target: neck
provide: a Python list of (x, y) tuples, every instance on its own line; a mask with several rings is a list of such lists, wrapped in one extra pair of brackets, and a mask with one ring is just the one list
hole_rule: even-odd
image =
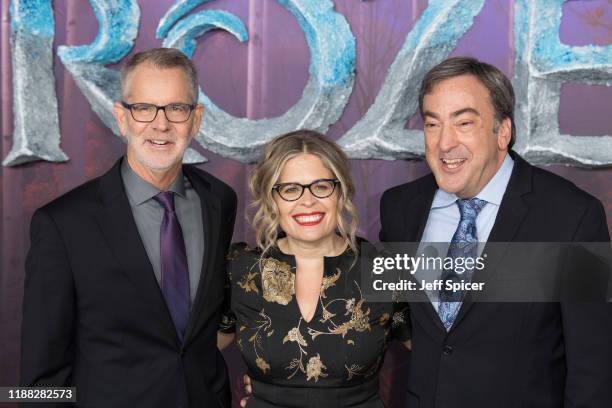
[(316, 241), (312, 242), (297, 240), (290, 237), (283, 238), (278, 241), (279, 248), (284, 252), (300, 258), (321, 258), (325, 256), (336, 256), (343, 252), (346, 248), (346, 244), (342, 238), (334, 233), (334, 234)]
[(129, 154), (127, 156), (127, 160), (130, 167), (136, 174), (144, 180), (157, 188), (161, 191), (166, 191), (175, 180), (181, 168), (181, 163), (177, 163), (177, 164), (168, 169), (160, 170), (159, 171), (151, 169), (141, 165), (133, 160)]

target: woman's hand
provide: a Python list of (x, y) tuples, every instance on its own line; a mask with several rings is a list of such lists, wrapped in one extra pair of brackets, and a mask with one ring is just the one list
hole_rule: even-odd
[(252, 387), (251, 380), (249, 376), (245, 374), (243, 377), (243, 390), (245, 394), (245, 397), (241, 399), (240, 404), (241, 408), (245, 408), (249, 399), (252, 394)]

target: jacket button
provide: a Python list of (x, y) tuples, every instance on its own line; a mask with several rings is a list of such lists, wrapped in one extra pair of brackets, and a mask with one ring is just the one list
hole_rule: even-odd
[(444, 355), (451, 355), (453, 352), (453, 347), (449, 345), (445, 345), (442, 350)]

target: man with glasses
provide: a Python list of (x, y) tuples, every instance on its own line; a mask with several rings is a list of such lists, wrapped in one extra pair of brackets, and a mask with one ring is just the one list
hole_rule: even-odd
[(136, 54), (123, 67), (121, 80), (122, 100), (115, 103), (114, 112), (119, 129), (127, 141), (127, 153), (105, 174), (77, 188), (36, 211), (31, 224), (31, 247), (27, 258), (23, 316), (21, 381), (23, 386), (75, 386), (79, 407), (230, 407), (230, 392), (226, 366), (215, 344), (221, 306), (224, 301), (225, 255), (232, 236), (236, 207), (236, 196), (232, 189), (209, 174), (193, 166), (182, 165), (183, 154), (199, 128), (204, 107), (197, 103), (198, 88), (196, 71), (191, 61), (178, 50), (159, 48)]

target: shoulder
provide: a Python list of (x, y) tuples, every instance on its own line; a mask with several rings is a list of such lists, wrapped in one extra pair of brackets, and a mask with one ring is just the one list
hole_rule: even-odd
[(206, 184), (210, 187), (211, 192), (221, 199), (234, 203), (238, 200), (235, 191), (227, 184), (211, 174), (193, 165), (184, 165), (183, 170), (185, 174), (190, 179), (194, 178)]
[(238, 281), (246, 273), (250, 271), (253, 272), (258, 270), (258, 263), (261, 256), (261, 252), (259, 249), (250, 247), (247, 243), (244, 242), (232, 243), (228, 251), (227, 259), (228, 271), (230, 275), (230, 279), (233, 281)]
[(526, 193), (523, 197), (527, 204), (538, 218), (539, 222), (551, 225), (563, 226), (567, 232), (565, 235), (558, 235), (557, 239), (562, 236), (566, 239), (581, 241), (608, 241), (609, 239), (605, 210), (600, 200), (578, 187), (572, 182), (547, 170), (530, 165), (523, 160), (519, 159), (518, 175), (515, 185), (520, 187), (509, 188), (506, 194)]
[(551, 172), (534, 166), (533, 169), (533, 192), (541, 198), (546, 197), (547, 200), (555, 199), (568, 201), (568, 204), (583, 206), (587, 206), (594, 202), (600, 202), (597, 198), (576, 186), (573, 182)]
[(515, 152), (510, 152), (511, 155), (514, 160), (514, 166), (506, 194), (520, 194), (529, 193), (533, 200), (549, 203), (557, 202), (554, 204), (563, 206), (566, 203), (573, 206), (582, 206), (587, 205), (591, 202), (599, 202), (595, 197), (578, 187), (571, 181), (547, 170), (533, 165), (529, 163), (523, 158)]
[(59, 216), (67, 214), (75, 215), (84, 210), (99, 206), (100, 205), (99, 194), (100, 176), (76, 187), (49, 202), (38, 209), (36, 213), (45, 213), (52, 216)]
[(431, 189), (436, 187), (435, 179), (432, 173), (430, 173), (417, 179), (391, 188), (384, 191), (381, 200), (381, 204), (399, 201), (406, 202), (406, 199), (413, 197), (418, 193)]
[(241, 258), (248, 257), (258, 257), (261, 255), (261, 251), (259, 249), (251, 247), (245, 242), (238, 242), (236, 243), (232, 243), (228, 251), (227, 259), (231, 262)]

